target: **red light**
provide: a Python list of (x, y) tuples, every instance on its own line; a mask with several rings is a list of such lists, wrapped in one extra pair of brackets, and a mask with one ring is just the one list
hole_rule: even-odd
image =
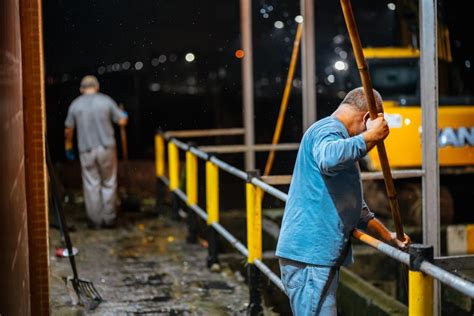
[(235, 57), (239, 58), (239, 59), (243, 58), (245, 54), (243, 50), (240, 49), (235, 52)]

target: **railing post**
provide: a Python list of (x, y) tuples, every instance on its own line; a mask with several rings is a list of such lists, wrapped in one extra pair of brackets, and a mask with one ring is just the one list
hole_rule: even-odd
[(172, 193), (172, 213), (173, 211), (172, 218), (178, 221), (179, 217), (179, 198), (174, 191), (179, 188), (179, 154), (178, 147), (170, 140), (168, 143), (168, 151), (169, 173), (169, 188)]
[(191, 144), (186, 152), (186, 190), (188, 211), (187, 216), (188, 230), (187, 243), (195, 243), (197, 240), (197, 227), (196, 216), (195, 212), (191, 208), (191, 206), (196, 205), (198, 201), (198, 182), (197, 184), (198, 176), (198, 172), (197, 157), (190, 150)]
[(211, 270), (216, 271), (220, 270), (218, 256), (218, 238), (217, 233), (211, 225), (219, 222), (219, 170), (217, 166), (210, 161), (210, 154), (206, 163), (206, 203), (208, 232), (208, 252), (207, 265)]
[(155, 136), (155, 162), (156, 184), (157, 193), (156, 198), (156, 204), (155, 202), (156, 209), (159, 213), (162, 210), (164, 197), (165, 197), (164, 190), (164, 185), (160, 178), (164, 176), (165, 162), (165, 143), (162, 130), (158, 130)]
[(420, 271), (421, 262), (426, 261), (433, 262), (433, 246), (429, 246), (420, 244), (412, 244), (409, 249), (410, 260), (409, 281), (409, 298), (408, 302), (409, 310), (409, 316), (432, 316), (434, 304), (433, 299), (433, 278)]
[(246, 186), (247, 233), (248, 263), (248, 277), (249, 295), (250, 301), (248, 310), (250, 315), (258, 315), (262, 313), (260, 285), (260, 272), (254, 263), (255, 259), (261, 260), (262, 256), (262, 235), (261, 212), (261, 198), (262, 191), (251, 183), (252, 178), (260, 176), (258, 171), (247, 171), (248, 176)]

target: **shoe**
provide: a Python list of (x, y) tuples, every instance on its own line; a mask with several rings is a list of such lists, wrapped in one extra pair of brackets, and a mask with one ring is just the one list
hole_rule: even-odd
[(108, 224), (104, 223), (102, 226), (102, 228), (107, 229), (114, 229), (118, 226), (117, 225), (116, 221), (114, 221)]

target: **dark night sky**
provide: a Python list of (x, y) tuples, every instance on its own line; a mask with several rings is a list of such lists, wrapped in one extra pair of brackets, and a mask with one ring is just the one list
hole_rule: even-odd
[(120, 0), (102, 1), (72, 1), (53, 0), (45, 2), (45, 24), (46, 58), (49, 71), (54, 73), (86, 66), (148, 58), (152, 55), (171, 52), (180, 53), (199, 50), (203, 55), (215, 49), (217, 45), (225, 48), (238, 34), (238, 2), (226, 0), (218, 1), (178, 0), (144, 1)]
[[(50, 113), (49, 126), (61, 127), (68, 105), (78, 93), (78, 81), (82, 75), (89, 73), (96, 74), (100, 69), (106, 73), (98, 76), (104, 92), (111, 94), (118, 102), (124, 102), (137, 121), (129, 127), (138, 149), (149, 145), (141, 143), (160, 125), (166, 128), (210, 128), (219, 126), (239, 126), (241, 122), (241, 95), (240, 60), (233, 55), (240, 45), (239, 0), (118, 0), (96, 1), (45, 0), (44, 5), (44, 30), (48, 109)], [(269, 141), (279, 104), (285, 80), (296, 27), (295, 17), (299, 14), (299, 0), (253, 0), (253, 30), (256, 119), (262, 130), (256, 132), (261, 141)], [(352, 70), (352, 53), (348, 42), (339, 3), (335, 1), (315, 1), (316, 45), (318, 111), (326, 115), (337, 103), (342, 92), (359, 83), (357, 73), (337, 74), (332, 67), (341, 50), (347, 52), (347, 62)], [(454, 62), (451, 67), (461, 74), (463, 94), (474, 92), (473, 68), (474, 56), (469, 23), (474, 7), (473, 1), (445, 1), (439, 14), (450, 30)], [(414, 6), (411, 0), (352, 0), (364, 45), (397, 45), (399, 33), (397, 18), (404, 2)], [(299, 139), (301, 120), (301, 82), (295, 81), (291, 98), (285, 138), (291, 141)], [(130, 63), (129, 71), (111, 71), (113, 64), (123, 66), (126, 61)], [(196, 59), (193, 63), (186, 63), (184, 57), (189, 52), (195, 53)], [(187, 116), (177, 119), (174, 112), (192, 111)], [(143, 62), (142, 71), (132, 71), (136, 62)], [(332, 84), (324, 80), (331, 74), (336, 75), (336, 82)], [(387, 9), (391, 1), (397, 4), (397, 11)], [(166, 61), (153, 66), (152, 61), (167, 57)], [(275, 27), (277, 21), (281, 21), (283, 28)], [(295, 77), (299, 81), (300, 71), (299, 66)], [(416, 20), (417, 12), (411, 17)]]

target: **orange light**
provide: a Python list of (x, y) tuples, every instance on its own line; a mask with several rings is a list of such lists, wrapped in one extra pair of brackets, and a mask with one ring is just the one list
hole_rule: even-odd
[(235, 52), (235, 56), (240, 59), (244, 57), (245, 54), (243, 50), (240, 49)]

